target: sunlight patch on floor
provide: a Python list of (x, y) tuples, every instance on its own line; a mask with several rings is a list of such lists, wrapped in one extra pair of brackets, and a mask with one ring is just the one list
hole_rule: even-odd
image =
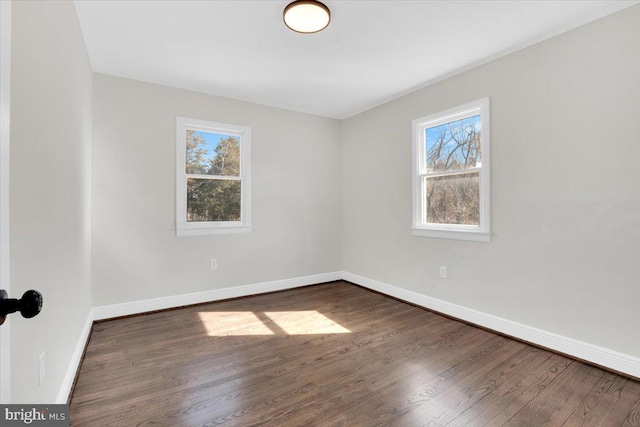
[(317, 311), (287, 311), (285, 312), (265, 312), (265, 315), (268, 317), (288, 334), (293, 335), (322, 334), (343, 333), (352, 332)]
[(198, 314), (201, 322), (209, 336), (213, 336), (286, 335), (335, 334), (348, 333), (352, 332), (315, 310), (305, 311), (265, 312), (253, 312), (249, 311), (243, 312), (199, 312)]
[(198, 312), (200, 319), (209, 336), (235, 336), (258, 335), (274, 335), (274, 332), (269, 328), (250, 310), (245, 312)]

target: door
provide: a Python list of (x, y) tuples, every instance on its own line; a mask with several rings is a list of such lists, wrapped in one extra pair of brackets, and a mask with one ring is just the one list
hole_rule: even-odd
[[(11, 27), (11, 1), (1, 0), (0, 5), (0, 288), (6, 290), (10, 295), (9, 254), (9, 159), (10, 91)], [(0, 403), (10, 403), (10, 319), (9, 316), (0, 328)]]

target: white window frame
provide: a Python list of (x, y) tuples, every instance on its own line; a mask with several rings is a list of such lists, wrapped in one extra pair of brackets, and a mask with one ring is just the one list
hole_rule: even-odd
[[(491, 238), (490, 204), (490, 100), (488, 97), (475, 101), (412, 121), (413, 139), (413, 235), (427, 237), (484, 242), (490, 242)], [(426, 160), (425, 133), (426, 129), (473, 116), (481, 114), (481, 137), (482, 163), (480, 167), (458, 171), (431, 173), (427, 173)], [(426, 204), (423, 187), (423, 177), (448, 176), (471, 172), (479, 172), (480, 225), (447, 224), (430, 223), (425, 220)]]
[[(220, 123), (182, 117), (176, 117), (176, 236), (189, 236), (223, 234), (251, 232), (251, 127)], [(210, 179), (230, 179), (229, 177), (194, 175), (186, 173), (186, 130), (225, 134), (235, 136), (239, 139), (240, 156), (241, 206), (241, 221), (217, 221), (187, 222), (187, 178)]]

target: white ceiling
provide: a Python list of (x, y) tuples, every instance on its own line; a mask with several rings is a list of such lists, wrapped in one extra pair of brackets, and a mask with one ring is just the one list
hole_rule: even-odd
[(303, 35), (287, 29), (282, 20), (282, 11), (289, 1), (256, 0), (252, 1), (121, 1), (75, 0), (93, 69), (99, 72), (208, 93), (335, 118), (345, 118), (439, 80), (637, 3), (633, 1), (359, 1), (324, 0), (332, 12), (332, 21), (327, 29), (317, 34)]

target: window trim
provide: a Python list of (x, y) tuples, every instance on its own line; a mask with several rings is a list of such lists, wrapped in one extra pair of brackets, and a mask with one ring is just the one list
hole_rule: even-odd
[[(490, 181), (490, 98), (486, 97), (457, 107), (416, 119), (412, 121), (412, 149), (412, 188), (413, 214), (412, 233), (416, 236), (483, 242), (491, 242), (491, 224), (490, 211), (491, 199), (490, 192), (491, 188)], [(481, 134), (482, 166), (473, 170), (479, 169), (480, 225), (440, 224), (423, 222), (424, 203), (426, 203), (422, 195), (422, 179), (426, 168), (425, 129), (433, 127), (472, 116), (481, 114)], [(457, 172), (442, 174), (445, 176), (457, 174)]]
[[(176, 121), (176, 236), (190, 236), (240, 233), (251, 232), (251, 128), (249, 127), (195, 119), (177, 116)], [(241, 206), (241, 221), (233, 221), (187, 222), (187, 178), (195, 176), (186, 172), (186, 141), (185, 136), (187, 130), (222, 133), (239, 137), (240, 156)], [(220, 177), (216, 176), (204, 177), (197, 175), (199, 179), (237, 179), (232, 177)]]

